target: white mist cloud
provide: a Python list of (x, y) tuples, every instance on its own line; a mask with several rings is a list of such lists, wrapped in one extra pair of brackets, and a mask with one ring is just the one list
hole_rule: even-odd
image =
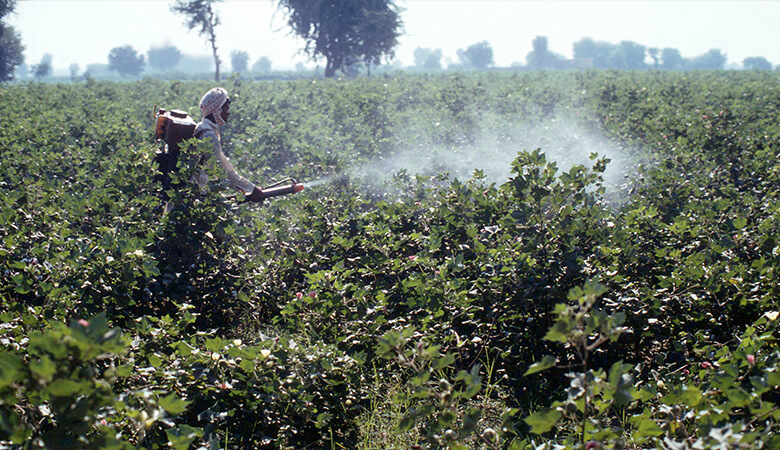
[(468, 179), (476, 169), (483, 171), (488, 181), (501, 185), (511, 177), (511, 164), (520, 151), (531, 151), (540, 148), (549, 161), (555, 161), (561, 171), (568, 171), (573, 165), (582, 164), (589, 169), (593, 163), (589, 156), (594, 153), (611, 159), (604, 174), (605, 184), (609, 190), (616, 188), (622, 183), (629, 168), (634, 166), (627, 151), (608, 139), (601, 133), (573, 120), (559, 117), (542, 122), (533, 126), (521, 126), (493, 121), (482, 128), (481, 135), (474, 144), (464, 144), (447, 146), (430, 142), (421, 142), (415, 146), (348, 171), (348, 176), (377, 184), (404, 170), (413, 175), (431, 175), (448, 172), (451, 178)]
[(416, 144), (366, 164), (349, 168), (338, 174), (305, 183), (308, 188), (314, 187), (341, 180), (362, 184), (386, 193), (391, 189), (387, 183), (392, 177), (404, 171), (410, 175), (432, 176), (447, 173), (450, 179), (456, 178), (463, 180), (471, 178), (475, 170), (482, 170), (488, 182), (500, 185), (511, 179), (511, 164), (519, 152), (539, 149), (545, 154), (548, 161), (555, 161), (560, 172), (569, 171), (572, 166), (580, 164), (590, 169), (594, 162), (590, 157), (593, 153), (610, 159), (603, 177), (607, 197), (613, 202), (620, 202), (627, 184), (626, 175), (633, 172), (640, 161), (637, 150), (624, 148), (607, 137), (595, 124), (579, 119), (560, 115), (534, 124), (519, 124), (507, 123), (506, 116), (482, 120), (479, 135), (470, 143), (445, 145), (430, 138), (419, 138)]

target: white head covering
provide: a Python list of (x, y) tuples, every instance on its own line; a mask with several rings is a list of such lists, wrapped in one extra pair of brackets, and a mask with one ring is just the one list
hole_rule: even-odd
[(208, 91), (203, 97), (200, 102), (200, 107), (203, 117), (213, 114), (216, 123), (220, 126), (225, 123), (221, 114), (221, 109), (228, 99), (228, 93), (224, 88), (216, 87)]

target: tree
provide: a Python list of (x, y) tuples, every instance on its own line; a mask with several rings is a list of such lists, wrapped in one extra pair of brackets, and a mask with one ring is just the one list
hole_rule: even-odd
[(456, 53), (464, 67), (471, 67), (479, 69), (483, 69), (493, 64), (493, 49), (487, 41), (483, 41), (478, 43), (473, 44), (465, 49), (458, 49)]
[[(15, 29), (0, 22), (0, 82), (13, 80), (15, 68), (24, 62), (24, 57), (23, 55), (24, 47), (21, 42), (21, 38), (19, 34)], [(15, 0), (0, 0), (0, 20), (15, 9)]]
[(438, 70), (442, 69), (441, 59), (442, 61), (442, 49), (437, 49), (433, 50), (428, 48), (423, 48), (419, 47), (415, 49), (413, 54), (416, 68), (427, 70)]
[(246, 72), (248, 67), (249, 54), (245, 51), (235, 50), (231, 52), (231, 67), (234, 72)]
[(213, 4), (221, 0), (177, 0), (171, 8), (173, 12), (184, 15), (187, 19), (185, 23), (190, 30), (200, 27), (198, 32), (200, 36), (205, 36), (211, 45), (215, 68), (215, 81), (220, 82), (220, 60), (217, 50), (215, 28), (219, 25), (220, 21), (214, 9)]
[(363, 61), (370, 69), (370, 64), (380, 64), (383, 57), (389, 60), (393, 57), (402, 24), (397, 7), (392, 0), (279, 0), (279, 8), (285, 10), (292, 33), (300, 37), (306, 42), (303, 52), (315, 61), (322, 57), (326, 58), (325, 77), (333, 77), (337, 71), (344, 70), (358, 61)]
[(176, 47), (172, 45), (165, 45), (158, 47), (152, 47), (147, 51), (149, 65), (154, 68), (160, 71), (166, 71), (174, 69), (178, 64), (182, 57), (181, 51)]
[(653, 67), (657, 69), (659, 67), (660, 57), (660, 51), (657, 47), (652, 47), (647, 50), (648, 55), (652, 58), (653, 62)]
[(691, 62), (691, 67), (695, 69), (708, 70), (713, 70), (722, 69), (727, 61), (726, 57), (719, 49), (711, 49), (706, 53), (692, 59)]
[(256, 72), (270, 72), (272, 67), (272, 63), (269, 57), (265, 56), (261, 56), (252, 66), (252, 70)]
[(130, 45), (124, 45), (126, 46), (113, 48), (110, 52), (108, 57), (109, 63), (109, 68), (119, 73), (123, 76), (128, 75), (136, 76), (142, 72), (145, 64), (145, 60), (143, 55), (139, 55)]
[(15, 8), (15, 6), (16, 0), (0, 0), (0, 19), (4, 18), (7, 14), (11, 13)]
[(561, 55), (549, 51), (547, 37), (541, 36), (536, 36), (532, 42), (532, 51), (527, 54), (526, 59), (528, 67), (540, 69), (549, 68), (557, 68), (561, 66), (565, 58)]
[(672, 48), (664, 48), (661, 52), (661, 68), (665, 70), (680, 70), (684, 68), (685, 61), (680, 54), (679, 50)]
[(545, 68), (549, 59), (548, 51), (548, 44), (547, 37), (543, 36), (536, 36), (532, 42), (532, 51), (527, 54), (526, 61), (528, 66), (534, 68)]
[(772, 70), (772, 65), (766, 58), (762, 57), (748, 57), (743, 60), (743, 65), (746, 70)]
[(43, 56), (40, 62), (32, 67), (33, 74), (37, 80), (39, 79), (50, 76), (52, 72), (52, 55), (46, 52)]
[(12, 27), (0, 23), (0, 82), (13, 80), (15, 68), (24, 62), (23, 50), (24, 50), (19, 33)]
[(603, 69), (610, 68), (609, 61), (610, 56), (615, 49), (615, 45), (604, 42), (597, 42), (590, 38), (584, 38), (573, 44), (573, 58), (588, 67)]
[(71, 80), (76, 80), (78, 76), (78, 73), (80, 69), (79, 65), (76, 63), (72, 63), (69, 67), (70, 76)]
[(646, 67), (644, 61), (646, 53), (646, 47), (631, 41), (622, 41), (612, 52), (609, 59), (610, 63), (610, 68), (616, 69), (633, 70), (643, 69)]

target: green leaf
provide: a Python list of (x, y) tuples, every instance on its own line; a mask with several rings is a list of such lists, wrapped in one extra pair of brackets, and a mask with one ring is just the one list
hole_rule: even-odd
[(214, 352), (220, 352), (224, 347), (224, 343), (222, 339), (217, 337), (217, 338), (206, 339), (205, 345), (207, 350)]
[(157, 261), (149, 260), (143, 261), (142, 267), (147, 277), (152, 277), (160, 275), (160, 271), (157, 267)]
[(439, 429), (443, 429), (450, 426), (458, 417), (452, 411), (446, 410), (437, 416), (436, 423), (436, 427)]
[(36, 375), (42, 380), (46, 382), (52, 380), (53, 376), (56, 372), (56, 364), (47, 356), (45, 355), (40, 358), (30, 362), (30, 369), (32, 373)]
[(332, 417), (332, 413), (324, 412), (319, 414), (316, 417), (316, 421), (315, 426), (318, 428), (322, 428), (328, 425), (328, 424)]
[(554, 409), (545, 408), (526, 417), (524, 420), (528, 425), (532, 427), (531, 431), (532, 433), (541, 434), (550, 431), (555, 425), (562, 413)]
[(399, 430), (402, 432), (406, 432), (410, 430), (414, 427), (416, 421), (416, 417), (412, 409), (410, 412), (403, 416), (399, 422)]
[(186, 343), (182, 341), (178, 341), (175, 345), (176, 351), (179, 356), (183, 357), (187, 357), (191, 355), (192, 353), (192, 347), (191, 347)]
[(185, 450), (189, 449), (192, 442), (198, 437), (203, 437), (203, 430), (199, 428), (194, 428), (184, 424), (182, 424), (175, 428), (166, 430), (166, 435), (169, 441), (169, 445), (176, 449)]
[(116, 375), (119, 377), (128, 377), (132, 375), (133, 370), (133, 366), (130, 364), (123, 364), (125, 365), (121, 365), (116, 368)]
[(451, 354), (446, 354), (435, 361), (433, 365), (433, 370), (440, 370), (453, 364), (456, 360), (455, 355)]
[(529, 444), (527, 440), (525, 439), (520, 440), (518, 439), (514, 439), (511, 443), (508, 448), (508, 450), (524, 450), (528, 448)]
[(162, 359), (155, 354), (151, 354), (147, 358), (149, 362), (153, 367), (158, 368), (162, 365)]
[(726, 395), (729, 400), (732, 404), (732, 406), (737, 408), (741, 408), (750, 404), (751, 400), (751, 396), (747, 392), (740, 388), (730, 389), (726, 391)]
[(0, 389), (10, 385), (16, 381), (18, 375), (21, 371), (23, 366), (21, 358), (11, 353), (5, 352), (0, 352)]
[(86, 329), (86, 335), (96, 340), (101, 340), (102, 337), (109, 331), (108, 326), (108, 322), (105, 313), (100, 313), (90, 319), (88, 327)]
[(766, 377), (760, 376), (751, 376), (750, 379), (752, 386), (753, 384), (754, 389), (753, 393), (756, 395), (760, 395), (767, 392), (771, 389), (767, 381)]
[(565, 325), (565, 322), (557, 321), (548, 331), (545, 335), (543, 339), (548, 341), (555, 342), (563, 343), (567, 342), (567, 338), (566, 334), (569, 330), (564, 328), (563, 326), (559, 326), (558, 324)]
[(57, 379), (47, 385), (46, 389), (52, 396), (59, 397), (68, 397), (81, 392), (85, 385), (84, 383), (68, 379)]
[(531, 365), (524, 374), (524, 376), (530, 375), (550, 368), (555, 366), (558, 362), (557, 358), (551, 355), (546, 355), (539, 361)]
[(647, 436), (656, 437), (660, 436), (664, 433), (660, 428), (656, 423), (656, 422), (649, 418), (644, 417), (635, 422), (637, 429), (637, 433), (643, 436)]
[(689, 386), (684, 386), (680, 395), (680, 401), (687, 405), (692, 407), (696, 406), (702, 401), (703, 395), (700, 389), (694, 386)]
[(159, 406), (163, 408), (167, 412), (173, 415), (177, 415), (183, 413), (187, 408), (190, 402), (185, 400), (180, 399), (176, 394), (172, 393), (164, 397), (161, 397), (158, 401)]
[(470, 408), (462, 417), (461, 435), (470, 434), (476, 427), (482, 414), (482, 410), (477, 408)]

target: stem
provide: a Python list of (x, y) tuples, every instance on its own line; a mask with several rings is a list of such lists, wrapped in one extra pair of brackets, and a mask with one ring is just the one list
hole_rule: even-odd
[(218, 22), (213, 11), (209, 5), (208, 11), (209, 15), (208, 22), (208, 28), (210, 40), (211, 45), (215, 64), (215, 81), (218, 82), (220, 81), (220, 61), (217, 52), (215, 29), (214, 29)]
[(587, 367), (589, 350), (587, 343), (587, 337), (584, 333), (577, 344), (573, 346), (581, 362), (583, 375), (582, 379), (584, 392), (584, 402), (581, 429), (581, 438), (583, 445), (586, 443), (586, 429), (590, 404), (589, 388), (586, 375), (588, 371)]
[(585, 403), (584, 407), (582, 423), (581, 428), (581, 441), (584, 445), (586, 441), (586, 429), (587, 419), (588, 415), (587, 414), (589, 406), (589, 396), (587, 392), (587, 388), (586, 387), (585, 399)]

